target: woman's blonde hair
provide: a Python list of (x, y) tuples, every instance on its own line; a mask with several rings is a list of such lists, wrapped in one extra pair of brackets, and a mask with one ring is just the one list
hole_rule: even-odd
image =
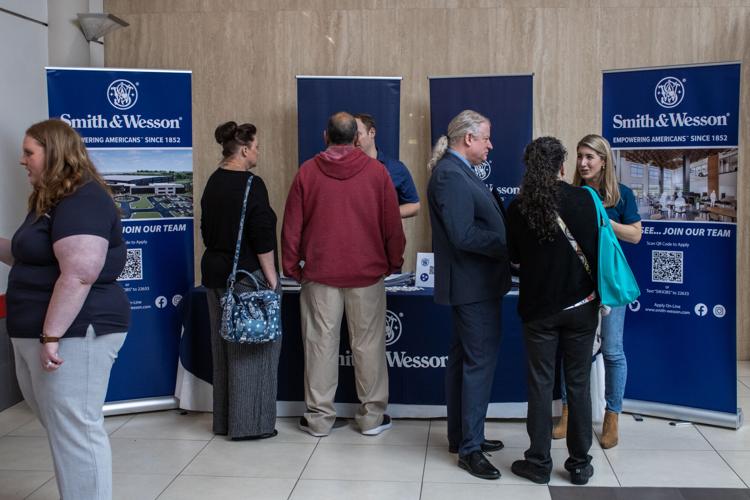
[(26, 135), (39, 143), (45, 149), (45, 166), (37, 183), (33, 186), (33, 190), (28, 200), (28, 209), (35, 212), (38, 218), (48, 212), (63, 198), (71, 194), (88, 181), (94, 181), (98, 183), (111, 195), (110, 190), (95, 168), (89, 157), (85, 146), (79, 134), (71, 127), (59, 119), (50, 119), (35, 124), (28, 128)]
[[(576, 148), (576, 152), (582, 147), (587, 147), (595, 151), (604, 162), (601, 173), (599, 188), (599, 192), (603, 200), (604, 207), (614, 207), (619, 203), (621, 196), (618, 182), (616, 178), (614, 159), (611, 147), (608, 141), (600, 135), (590, 134), (582, 138), (578, 143)], [(577, 167), (573, 179), (573, 185), (580, 186), (586, 185), (580, 174)]]
[(490, 123), (488, 119), (479, 113), (472, 110), (464, 110), (452, 119), (448, 125), (447, 134), (441, 135), (433, 148), (431, 158), (427, 165), (430, 172), (437, 163), (444, 155), (450, 145), (463, 138), (467, 133), (476, 135), (479, 131), (479, 126), (483, 123)]

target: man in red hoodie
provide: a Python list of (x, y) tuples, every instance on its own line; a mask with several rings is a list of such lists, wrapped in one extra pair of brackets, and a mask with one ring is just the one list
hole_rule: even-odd
[(282, 260), (284, 273), (302, 283), (300, 299), (301, 325), (305, 356), (305, 399), (307, 410), (299, 423), (299, 428), (316, 437), (327, 436), (334, 425), (336, 415), (333, 402), (338, 382), (338, 357), (342, 314), (346, 313), (355, 370), (356, 385), (360, 406), (354, 419), (364, 435), (377, 435), (391, 427), (391, 419), (385, 412), (388, 401), (388, 378), (385, 354), (385, 326), (386, 304), (383, 277), (401, 268), (405, 242), (395, 190), (385, 167), (356, 147), (357, 125), (352, 115), (340, 111), (329, 118), (325, 135), (327, 149), (302, 164), (292, 184), (286, 203), (282, 232)]

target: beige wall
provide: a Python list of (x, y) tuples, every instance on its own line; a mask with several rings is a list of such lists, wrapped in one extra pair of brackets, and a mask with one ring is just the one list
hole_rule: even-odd
[[(195, 183), (197, 196), (217, 162), (220, 148), (212, 140), (215, 125), (229, 119), (251, 121), (260, 128), (261, 155), (258, 172), (266, 181), (274, 208), (281, 219), (286, 193), (297, 168), (296, 75), (363, 75), (402, 76), (401, 158), (409, 167), (424, 201), (427, 176), (425, 165), (430, 152), (428, 75), (507, 74), (534, 72), (534, 135), (549, 134), (559, 136), (570, 149), (583, 134), (601, 131), (601, 71), (607, 69), (728, 61), (743, 61), (742, 82), (746, 84), (750, 67), (749, 36), (750, 0), (581, 0), (577, 1), (549, 0), (402, 0), (105, 0), (105, 10), (127, 20), (132, 26), (114, 33), (106, 39), (105, 60), (109, 67), (192, 69)], [(740, 187), (738, 269), (738, 355), (743, 359), (750, 359), (750, 289), (747, 278), (750, 268), (748, 218), (750, 176), (743, 166), (738, 173)], [(430, 250), (430, 232), (426, 206), (419, 216), (405, 223), (408, 240), (406, 269), (413, 268), (416, 252)], [(745, 129), (750, 111), (750, 93), (742, 92), (741, 130)], [(741, 133), (740, 158), (746, 158), (750, 141)], [(493, 137), (494, 147), (502, 147), (502, 137)], [(196, 233), (196, 260), (202, 250)]]

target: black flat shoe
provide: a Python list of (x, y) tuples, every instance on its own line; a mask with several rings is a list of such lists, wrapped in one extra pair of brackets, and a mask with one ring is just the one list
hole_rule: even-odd
[(467, 471), (472, 475), (479, 478), (491, 480), (498, 479), (501, 475), (499, 471), (487, 460), (483, 452), (476, 450), (467, 455), (459, 456), (458, 461), (458, 466)]
[(274, 437), (278, 435), (278, 432), (275, 428), (272, 432), (258, 435), (245, 436), (239, 437), (232, 437), (231, 440), (234, 441), (246, 441), (266, 439)]
[(569, 471), (570, 473), (571, 483), (574, 485), (584, 485), (588, 483), (589, 479), (593, 476), (594, 470), (592, 464), (588, 464), (582, 467), (573, 469)]
[[(481, 450), (486, 453), (498, 451), (504, 448), (503, 442), (499, 440), (491, 440), (485, 439), (481, 445)], [(454, 454), (458, 452), (458, 447), (449, 446), (449, 452)]]
[(543, 468), (531, 463), (526, 460), (518, 460), (512, 463), (511, 470), (515, 475), (525, 478), (537, 484), (547, 484), (550, 480), (550, 473)]

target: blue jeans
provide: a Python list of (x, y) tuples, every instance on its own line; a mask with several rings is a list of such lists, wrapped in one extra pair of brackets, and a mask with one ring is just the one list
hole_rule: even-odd
[[(627, 364), (624, 351), (623, 336), (626, 306), (614, 307), (607, 316), (602, 317), (602, 346), (601, 350), (603, 355), (605, 370), (605, 395), (607, 412), (621, 413), (627, 374)], [(567, 404), (567, 397), (564, 376), (561, 368), (561, 394), (563, 404)]]

